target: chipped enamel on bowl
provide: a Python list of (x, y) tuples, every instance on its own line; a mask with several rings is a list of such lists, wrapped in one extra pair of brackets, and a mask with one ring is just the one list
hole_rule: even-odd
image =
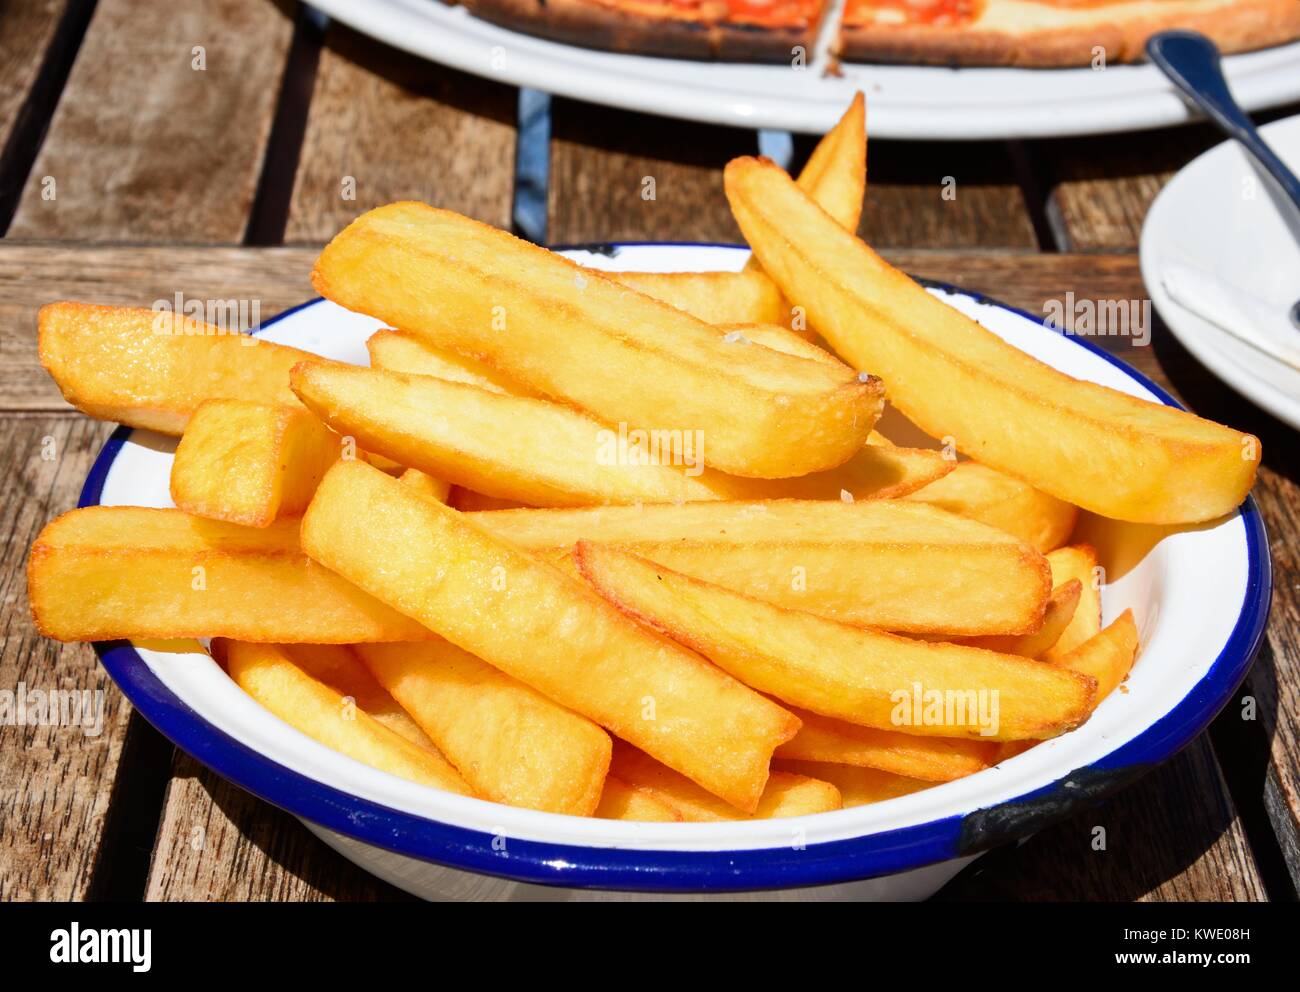
[[(1076, 539), (1094, 543), (1107, 573), (1102, 603), (1105, 623), (1132, 607), (1140, 630), (1141, 653), (1124, 691), (1113, 693), (1084, 726), (979, 774), (878, 804), (793, 819), (703, 824), (624, 823), (541, 813), (443, 793), (370, 768), (326, 748), (279, 721), (236, 687), (195, 642), (149, 646), (119, 642), (96, 645), (104, 666), (136, 708), (178, 746), (236, 784), (297, 816), (329, 845), (373, 874), (425, 898), (491, 899), (672, 898), (746, 893), (796, 899), (919, 899), (929, 896), (981, 851), (1022, 837), (1142, 775), (1198, 735), (1234, 692), (1256, 654), (1267, 618), (1271, 579), (1266, 537), (1255, 503), (1250, 502), (1217, 523), (1175, 530), (1082, 517)], [(1154, 383), (1080, 339), (1045, 328), (1039, 319), (963, 291), (933, 286), (930, 290), (1012, 344), (1071, 374), (1158, 402), (1173, 403)], [(174, 439), (122, 427), (109, 439), (86, 481), (80, 504), (170, 506), (168, 483)], [(261, 328), (265, 338), (361, 365), (367, 362), (364, 340), (380, 323), (319, 300), (287, 312)], [(749, 252), (728, 246), (638, 244), (567, 252), (590, 267), (661, 271), (741, 268)]]

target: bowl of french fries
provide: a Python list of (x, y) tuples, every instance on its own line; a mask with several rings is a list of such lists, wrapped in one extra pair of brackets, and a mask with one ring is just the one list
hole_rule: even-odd
[(363, 213), (324, 249), (311, 276), (322, 298), (241, 335), (183, 313), (60, 302), (40, 311), (40, 360), (74, 407), (121, 425), (90, 472), (79, 508), (48, 523), (33, 545), (27, 574), (34, 618), (46, 637), (96, 643), (103, 665), (140, 712), (178, 745), (238, 785), (291, 812), (345, 856), (411, 892), (433, 898), (513, 898), (547, 885), (576, 898), (733, 897), (748, 892), (796, 898), (925, 898), (987, 848), (1017, 840), (1120, 787), (1198, 735), (1240, 684), (1262, 640), (1271, 586), (1267, 541), (1250, 493), (1261, 454), (1257, 438), (1194, 416), (1125, 364), (1031, 316), (955, 288), (918, 285), (855, 237), (865, 189), (865, 127), (860, 97), (794, 180), (767, 160), (740, 157), (726, 167), (726, 196), (749, 246), (639, 245), (555, 252), (425, 203), (396, 203)]

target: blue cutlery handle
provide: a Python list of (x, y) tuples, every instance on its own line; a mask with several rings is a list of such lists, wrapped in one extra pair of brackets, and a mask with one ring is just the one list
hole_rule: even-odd
[(1201, 34), (1190, 31), (1168, 31), (1154, 35), (1147, 43), (1147, 54), (1190, 99), (1223, 130), (1242, 144), (1274, 179), (1300, 211), (1300, 181), (1264, 141), (1249, 118), (1234, 101), (1222, 71), (1220, 54), (1214, 43)]

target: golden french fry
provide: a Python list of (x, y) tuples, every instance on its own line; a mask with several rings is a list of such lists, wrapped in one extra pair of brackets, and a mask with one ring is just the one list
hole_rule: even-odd
[(789, 308), (774, 283), (760, 271), (748, 270), (740, 272), (682, 272), (660, 273), (630, 272), (605, 272), (601, 274), (629, 288), (679, 309), (706, 323), (718, 325), (723, 324), (758, 323), (785, 325), (790, 321)]
[(366, 341), (371, 367), (404, 374), (436, 376), (441, 379), (471, 385), (504, 395), (533, 396), (537, 394), (489, 365), (458, 353), (438, 349), (415, 335), (386, 328), (375, 333)]
[(305, 405), (338, 431), (356, 437), (362, 445), (416, 469), (479, 492), (536, 506), (574, 506), (613, 502), (663, 502), (726, 498), (744, 483), (705, 469), (692, 435), (644, 439), (608, 428), (583, 414), (546, 400), (502, 394), (430, 376), (409, 375), (331, 362), (307, 362), (294, 367), (291, 384)]
[(599, 801), (610, 758), (610, 738), (599, 726), (444, 640), (409, 644), (357, 645), (357, 651), (374, 677), (406, 709), (480, 796), (510, 805), (581, 816), (591, 816)]
[(475, 793), (441, 754), (406, 739), (349, 702), (343, 695), (300, 670), (277, 645), (228, 641), (214, 643), (214, 654), (223, 656), (228, 674), (240, 687), (274, 715), (316, 741), (355, 760), (394, 775), (443, 790), (471, 796)]
[(449, 501), (451, 487), (450, 483), (415, 469), (406, 469), (398, 480), (416, 492), (429, 498), (445, 503)]
[(1046, 557), (1051, 569), (1053, 583), (1058, 586), (1076, 578), (1081, 584), (1080, 600), (1070, 622), (1054, 644), (1041, 655), (1042, 660), (1056, 662), (1073, 649), (1101, 631), (1101, 575), (1095, 550), (1089, 545), (1077, 545), (1058, 549), (1048, 553)]
[(756, 345), (795, 357), (808, 359), (839, 369), (849, 369), (840, 359), (822, 347), (790, 329), (771, 323), (728, 323), (715, 326), (727, 343), (738, 345), (742, 347), (746, 345)]
[(615, 741), (612, 774), (632, 786), (647, 792), (671, 808), (687, 822), (708, 822), (747, 819), (770, 819), (807, 815), (841, 808), (841, 799), (837, 789), (827, 782), (783, 772), (771, 772), (757, 806), (747, 815), (730, 806), (682, 775), (622, 741)]
[(896, 270), (816, 206), (777, 166), (751, 158), (738, 158), (727, 165), (724, 183), (735, 217), (764, 268), (791, 301), (806, 308), (811, 323), (845, 359), (886, 379), (892, 404), (932, 437), (953, 437), (958, 450), (1068, 502), (1112, 518), (1149, 523), (1187, 523), (1213, 519), (1238, 507), (1253, 483), (1261, 453), (1258, 439), (1175, 409), (1072, 378), (1009, 345)]
[(487, 511), (527, 508), (525, 504), (515, 500), (503, 499), (486, 495), (464, 487), (453, 486), (450, 494), (447, 503), (457, 509), (464, 512)]
[(350, 646), (338, 644), (285, 644), (277, 646), (292, 663), (312, 678), (355, 702), (356, 706), (378, 722), (413, 743), (436, 750), (436, 746), (414, 720), (378, 682)]
[(1040, 658), (1057, 643), (1072, 621), (1082, 596), (1082, 584), (1076, 579), (1070, 579), (1054, 589), (1045, 610), (1043, 624), (1037, 632), (1023, 635), (978, 637), (965, 639), (960, 643), (997, 652), (1029, 658)]
[(288, 387), (288, 372), (297, 362), (314, 357), (309, 353), (247, 335), (232, 333), (167, 312), (63, 302), (43, 306), (39, 313), (39, 358), (69, 403), (91, 416), (175, 435), (181, 434), (193, 413), (204, 400), (231, 398), (298, 407), (298, 401)]
[(340, 461), (327, 475), (302, 521), (302, 542), (307, 554), (494, 666), (642, 748), (739, 808), (752, 812), (761, 796), (772, 749), (798, 731), (798, 719), (701, 659), (627, 619), (583, 583), (476, 526), (467, 515), (420, 496), (366, 464)]
[[(732, 496), (737, 499), (883, 499), (898, 498), (927, 487), (953, 470), (956, 465), (937, 451), (896, 447), (874, 430), (868, 437), (866, 446), (840, 467), (795, 478), (764, 480), (755, 483), (748, 490), (740, 489)], [(788, 329), (772, 324), (720, 326), (727, 339), (748, 342), (792, 355), (838, 366), (842, 362), (824, 349)]]
[[(796, 180), (797, 185), (846, 230), (854, 233), (859, 225), (865, 192), (867, 139), (865, 128), (865, 105), (862, 92), (858, 92), (840, 120), (817, 144)], [(745, 269), (762, 270), (757, 260), (752, 255)]]
[(952, 468), (937, 452), (867, 446), (842, 466), (796, 479), (754, 480), (725, 475), (702, 465), (701, 450), (690, 435), (666, 437), (616, 431), (578, 412), (546, 400), (507, 395), (428, 376), (409, 375), (328, 362), (313, 362), (294, 367), (291, 383), (305, 405), (341, 433), (356, 437), (363, 445), (423, 471), (495, 497), (535, 506), (585, 506), (603, 503), (673, 502), (751, 498), (885, 498), (914, 491)]
[(866, 169), (867, 139), (865, 125), (865, 103), (863, 95), (859, 90), (837, 125), (819, 141), (796, 180), (796, 184), (847, 232), (855, 232), (859, 225), (866, 187)]
[[(415, 335), (395, 330), (380, 330), (367, 341), (372, 367), (405, 374), (427, 375), (475, 386), (500, 394), (538, 397), (537, 393), (486, 364), (451, 351), (441, 350)], [(841, 369), (848, 369), (836, 356), (792, 331), (775, 323), (731, 323), (714, 326), (715, 333), (729, 344), (737, 345), (736, 356), (743, 359), (743, 344), (754, 344), (795, 357), (806, 358)]]
[(593, 816), (603, 819), (648, 822), (683, 822), (683, 817), (675, 809), (646, 790), (634, 787), (610, 775), (606, 780), (599, 804)]
[(932, 787), (936, 783), (908, 778), (872, 768), (807, 761), (775, 760), (773, 770), (812, 778), (832, 783), (839, 791), (845, 809), (887, 800)]
[(904, 632), (938, 632), (962, 635), (1033, 632), (1039, 628), (1052, 583), (1045, 558), (1004, 532), (919, 504), (894, 499), (860, 502), (783, 500), (741, 503), (698, 503), (558, 510), (507, 510), (472, 514), (472, 520), (499, 537), (528, 550), (559, 558), (581, 539), (633, 552), (677, 571), (789, 608), (803, 610), (846, 622)]
[(847, 625), (797, 610), (785, 609), (682, 574), (617, 549), (579, 542), (574, 554), (580, 572), (612, 605), (709, 659), (747, 685), (793, 705), (864, 726), (928, 736), (1008, 740), (1051, 737), (1075, 728), (1086, 719), (1096, 684), (1089, 678), (1063, 678), (1061, 671), (1029, 659), (942, 642), (931, 643)]
[(1052, 663), (1056, 666), (1095, 679), (1097, 683), (1094, 708), (1121, 684), (1128, 674), (1136, 658), (1138, 647), (1138, 634), (1131, 609), (1125, 611), (1114, 622)]
[(253, 527), (266, 527), (279, 516), (301, 515), (327, 469), (342, 454), (342, 439), (305, 409), (229, 399), (205, 400), (193, 414), (176, 449), (170, 477), (170, 494), (176, 506), (189, 513)]
[(734, 349), (707, 324), (552, 253), (468, 218), (415, 203), (397, 203), (366, 212), (332, 240), (314, 266), (313, 284), (322, 294), (347, 308), (373, 314), (440, 347), (471, 355), (547, 395), (568, 401), (609, 422), (632, 428), (704, 432), (706, 462), (732, 474), (762, 478), (795, 476), (840, 465), (861, 446), (883, 406), (883, 388), (877, 379), (862, 381), (851, 371), (765, 349), (749, 349), (743, 362), (734, 361)]
[(309, 559), (299, 547), (297, 519), (277, 521), (265, 528), (251, 528), (189, 515), (174, 509), (96, 506), (70, 511), (46, 525), (33, 545), (28, 564), (29, 596), (37, 628), (46, 636), (65, 641), (222, 636), (248, 641), (326, 643), (421, 639), (430, 636), (425, 629)]
[(1012, 534), (1044, 553), (1059, 547), (1068, 540), (1077, 520), (1078, 508), (1003, 473), (974, 462), (960, 462), (939, 481), (910, 494), (908, 498), (993, 526)]
[(1041, 742), (1035, 741), (1015, 741), (1011, 742), (1001, 742), (995, 755), (994, 763), (996, 764), (1028, 751)]
[(363, 459), (373, 466), (390, 475), (400, 476), (407, 468), (394, 461), (376, 453), (363, 451), (358, 449), (355, 453), (356, 457)]
[(952, 471), (954, 463), (942, 457), (940, 452), (932, 450), (883, 446), (869, 443), (848, 461), (836, 468), (791, 479), (754, 480), (747, 486), (738, 486), (735, 498), (755, 500), (882, 500), (903, 497), (929, 486)]
[(794, 707), (789, 707), (803, 723), (796, 736), (778, 748), (774, 756), (782, 759), (815, 761), (872, 768), (909, 778), (938, 782), (955, 780), (992, 766), (999, 744), (992, 742), (953, 738), (925, 737), (865, 727), (822, 716)]

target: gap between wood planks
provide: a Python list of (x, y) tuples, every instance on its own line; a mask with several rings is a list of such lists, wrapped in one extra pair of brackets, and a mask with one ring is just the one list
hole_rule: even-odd
[(24, 101), (0, 156), (0, 236), (8, 231), (36, 156), (85, 34), (96, 4), (96, 0), (70, 0), (45, 54), (35, 80)]
[(280, 245), (284, 241), (297, 169), (307, 125), (309, 110), (328, 19), (311, 8), (302, 5), (298, 10), (279, 95), (256, 192), (247, 225), (243, 244), (254, 246)]

